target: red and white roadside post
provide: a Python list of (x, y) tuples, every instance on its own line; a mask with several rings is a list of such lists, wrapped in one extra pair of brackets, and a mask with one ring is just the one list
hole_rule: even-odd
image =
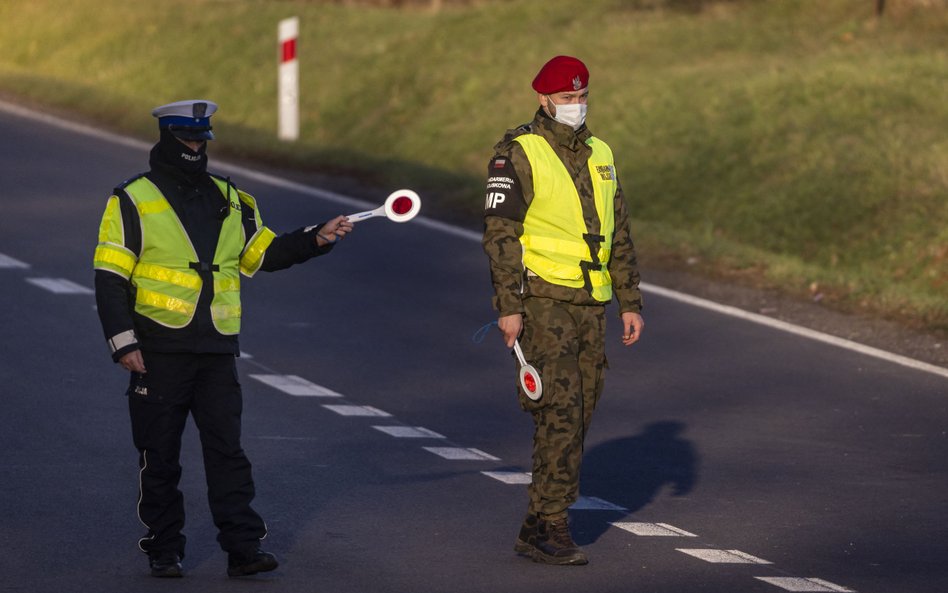
[(299, 33), (299, 21), (298, 16), (280, 20), (278, 28), (278, 40), (280, 47), (280, 60), (278, 68), (278, 139), (288, 141), (296, 141), (299, 136), (299, 69), (297, 57), (297, 41)]

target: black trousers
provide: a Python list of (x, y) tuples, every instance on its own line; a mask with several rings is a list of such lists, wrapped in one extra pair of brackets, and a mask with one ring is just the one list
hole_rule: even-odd
[(208, 502), (218, 533), (218, 542), (225, 551), (239, 553), (256, 548), (266, 533), (265, 521), (250, 507), (255, 493), (250, 463), (240, 445), (242, 397), (234, 355), (142, 352), (147, 374), (132, 373), (128, 394), (133, 440), (139, 452), (140, 488), (138, 516), (149, 532), (138, 544), (144, 552), (178, 552), (183, 558), (186, 538), (182, 532), (185, 521), (183, 496), (178, 487), (182, 469), (179, 462), (182, 436), (188, 415), (192, 416), (199, 431), (206, 477)]

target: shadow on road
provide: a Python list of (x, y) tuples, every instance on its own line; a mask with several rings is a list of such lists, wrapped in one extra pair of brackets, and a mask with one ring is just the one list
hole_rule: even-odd
[(678, 421), (661, 421), (647, 425), (640, 434), (603, 443), (587, 451), (584, 455), (581, 482), (581, 493), (587, 497), (596, 497), (627, 509), (627, 511), (575, 511), (571, 513), (577, 544), (585, 545), (595, 541), (609, 528), (609, 522), (626, 518), (649, 504), (667, 484), (673, 496), (684, 496), (692, 490), (697, 480), (698, 457), (691, 442), (681, 436), (686, 426)]

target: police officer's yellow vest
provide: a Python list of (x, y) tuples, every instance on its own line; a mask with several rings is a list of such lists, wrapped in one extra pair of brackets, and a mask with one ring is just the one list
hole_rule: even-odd
[[(136, 290), (135, 311), (162, 325), (173, 328), (184, 328), (194, 317), (203, 283), (200, 268), (211, 272), (213, 280), (213, 297), (211, 303), (211, 315), (215, 328), (223, 335), (239, 334), (241, 313), (239, 273), (250, 277), (259, 269), (265, 252), (275, 236), (273, 232), (262, 226), (253, 198), (220, 179), (212, 178), (224, 196), (230, 203), (228, 216), (223, 220), (213, 262), (200, 262), (188, 235), (171, 206), (155, 185), (145, 177), (139, 177), (124, 188), (137, 209), (141, 221), (142, 239), (141, 253), (138, 257), (124, 246), (121, 218), (117, 196), (110, 197), (100, 229), (99, 240), (94, 259), (95, 268), (111, 271), (129, 279)], [(240, 206), (241, 202), (253, 208), (259, 230), (246, 242)]]
[(569, 173), (546, 139), (536, 134), (524, 134), (514, 139), (522, 146), (531, 165), (534, 196), (524, 220), (524, 231), (520, 239), (523, 249), (523, 265), (545, 280), (554, 284), (575, 288), (585, 286), (584, 269), (588, 276), (592, 295), (597, 301), (608, 302), (612, 299), (612, 281), (607, 269), (614, 231), (614, 199), (618, 189), (612, 151), (605, 143), (592, 136), (586, 142), (593, 149), (588, 164), (594, 192), (595, 204), (600, 223), (600, 235), (595, 237), (589, 235), (583, 215), (579, 194)]

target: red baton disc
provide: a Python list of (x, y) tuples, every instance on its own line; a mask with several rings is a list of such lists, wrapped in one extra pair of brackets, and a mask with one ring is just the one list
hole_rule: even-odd
[(392, 210), (397, 214), (402, 215), (408, 213), (412, 209), (413, 203), (409, 197), (401, 196), (396, 198), (392, 204)]
[(533, 393), (536, 391), (536, 381), (533, 375), (527, 372), (524, 376), (524, 386), (528, 392)]

